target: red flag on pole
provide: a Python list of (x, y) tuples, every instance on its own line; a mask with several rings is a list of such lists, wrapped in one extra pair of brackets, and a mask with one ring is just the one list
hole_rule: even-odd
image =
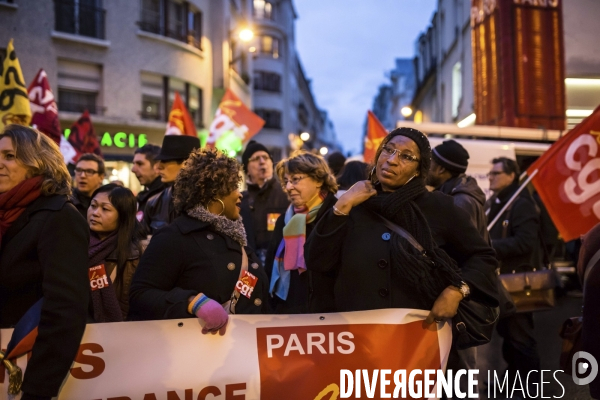
[(243, 142), (249, 141), (251, 137), (258, 133), (264, 125), (265, 121), (253, 112), (228, 88), (216, 112), (215, 118), (211, 124), (207, 143), (207, 147), (213, 147), (220, 137), (227, 132), (231, 131)]
[(197, 131), (192, 119), (187, 109), (178, 92), (175, 92), (175, 96), (172, 108), (170, 112), (165, 135), (183, 135), (197, 137)]
[(368, 113), (367, 130), (367, 134), (365, 138), (363, 158), (365, 163), (370, 163), (374, 160), (377, 149), (382, 140), (387, 136), (388, 132), (372, 111), (369, 110)]
[(58, 111), (56, 102), (47, 78), (46, 72), (41, 68), (28, 88), (28, 94), (32, 115), (31, 125), (48, 136), (60, 146), (62, 134), (58, 116)]
[(594, 112), (558, 141), (527, 170), (529, 176), (533, 175), (532, 182), (538, 192), (559, 232), (565, 241), (573, 240), (586, 233), (600, 221), (600, 106)]
[(75, 157), (72, 159), (72, 163), (76, 163), (81, 155), (87, 153), (93, 153), (101, 157), (103, 157), (101, 152), (100, 145), (91, 122), (89, 112), (86, 110), (82, 115), (72, 126), (68, 141), (73, 147), (77, 153)]

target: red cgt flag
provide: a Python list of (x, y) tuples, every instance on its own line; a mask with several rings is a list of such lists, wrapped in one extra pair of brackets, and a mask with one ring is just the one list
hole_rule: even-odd
[(73, 147), (77, 153), (75, 157), (71, 161), (72, 163), (76, 163), (81, 155), (87, 153), (93, 153), (103, 158), (101, 151), (99, 142), (91, 122), (89, 112), (86, 110), (82, 115), (72, 126), (68, 141)]
[(246, 142), (261, 130), (265, 123), (265, 121), (253, 112), (229, 89), (228, 89), (224, 95), (218, 108), (214, 119), (209, 129), (209, 135), (207, 143), (207, 147), (213, 147), (219, 138), (226, 132), (231, 131), (243, 142)]
[(56, 102), (47, 78), (46, 72), (41, 68), (28, 88), (28, 95), (32, 116), (31, 125), (49, 137), (60, 146), (62, 134), (58, 116), (58, 110)]
[(374, 160), (377, 149), (382, 140), (387, 136), (388, 132), (375, 115), (372, 111), (369, 110), (368, 113), (367, 130), (367, 134), (365, 138), (363, 158), (365, 163), (370, 163)]
[(529, 177), (533, 175), (532, 182), (538, 192), (559, 232), (565, 241), (573, 240), (586, 233), (600, 221), (600, 106), (594, 112), (558, 141), (527, 170)]
[(175, 96), (172, 108), (170, 112), (165, 135), (181, 135), (197, 137), (197, 131), (192, 119), (187, 109), (178, 92), (175, 92)]

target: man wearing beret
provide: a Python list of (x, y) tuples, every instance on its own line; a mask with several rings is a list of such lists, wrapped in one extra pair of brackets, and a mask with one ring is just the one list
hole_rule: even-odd
[(454, 140), (448, 140), (435, 147), (432, 151), (432, 159), (428, 177), (427, 184), (444, 193), (453, 197), (455, 204), (468, 213), (473, 224), (478, 230), (482, 237), (487, 241), (490, 238), (487, 230), (487, 220), (484, 209), (486, 198), (484, 193), (477, 183), (475, 179), (466, 175), (465, 172), (468, 166), (469, 154), (463, 146)]
[(266, 147), (260, 143), (250, 140), (242, 156), (242, 162), (244, 170), (247, 175), (247, 190), (242, 193), (241, 215), (246, 232), (249, 246), (255, 249), (261, 260), (264, 264), (266, 252), (269, 246), (277, 218), (286, 211), (289, 201), (280, 184), (274, 176), (273, 171), (273, 161), (270, 153)]

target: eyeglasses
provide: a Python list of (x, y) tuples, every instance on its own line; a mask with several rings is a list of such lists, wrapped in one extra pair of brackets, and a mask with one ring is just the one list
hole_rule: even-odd
[(503, 171), (491, 171), (487, 173), (487, 177), (495, 177), (497, 176), (506, 173)]
[(387, 157), (392, 157), (396, 154), (398, 153), (400, 161), (406, 164), (413, 162), (419, 162), (419, 159), (415, 156), (411, 155), (407, 153), (400, 153), (399, 150), (389, 146), (383, 146), (381, 154), (382, 154)]
[(248, 160), (250, 162), (258, 161), (262, 160), (266, 161), (270, 159), (271, 158), (267, 155), (260, 155), (253, 157)]
[(306, 176), (295, 176), (290, 180), (284, 179), (283, 182), (283, 186), (286, 187), (287, 187), (288, 183), (292, 185), (293, 186), (297, 186), (300, 181), (308, 177)]
[(81, 175), (85, 174), (87, 176), (92, 176), (98, 173), (99, 172), (91, 169), (89, 169), (75, 168), (75, 172), (77, 175)]

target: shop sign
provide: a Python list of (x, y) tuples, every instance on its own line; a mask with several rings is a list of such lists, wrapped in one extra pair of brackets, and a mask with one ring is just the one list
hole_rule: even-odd
[[(147, 134), (136, 134), (132, 133), (118, 132), (113, 134), (109, 132), (104, 132), (100, 138), (100, 143), (101, 147), (105, 147), (112, 148), (110, 147), (123, 148), (129, 148), (133, 149), (141, 147), (148, 143)], [(71, 129), (64, 129), (64, 135), (67, 140), (71, 132)]]

